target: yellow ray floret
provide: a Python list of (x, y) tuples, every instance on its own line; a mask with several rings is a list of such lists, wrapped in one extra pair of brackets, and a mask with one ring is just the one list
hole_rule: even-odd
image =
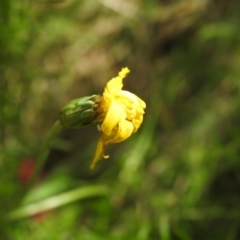
[(144, 101), (143, 101), (134, 94), (127, 91), (122, 90), (123, 85), (122, 81), (130, 71), (128, 68), (124, 68), (119, 72), (117, 77), (111, 79), (107, 84), (102, 95), (99, 100), (97, 112), (98, 112), (98, 119), (102, 121), (100, 128), (103, 134), (98, 142), (96, 152), (90, 167), (92, 169), (94, 168), (97, 162), (103, 158), (109, 158), (104, 153), (105, 145), (113, 143), (118, 143), (123, 141), (129, 137), (138, 130), (143, 120), (144, 109), (147, 107)]

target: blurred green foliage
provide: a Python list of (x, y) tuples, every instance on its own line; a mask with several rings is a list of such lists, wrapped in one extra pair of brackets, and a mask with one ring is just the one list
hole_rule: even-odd
[[(236, 240), (240, 238), (240, 126), (240, 100), (239, 96), (240, 80), (240, 5), (239, 1), (189, 0), (154, 0), (150, 1), (136, 0), (127, 1), (93, 0), (67, 0), (59, 1), (37, 0), (2, 0), (0, 4), (0, 199), (0, 239), (7, 240), (43, 239), (116, 240), (178, 239), (183, 240)], [(125, 81), (124, 87), (140, 96), (147, 104), (145, 120), (140, 130), (126, 142), (108, 147), (111, 158), (100, 162), (94, 171), (88, 170), (99, 135), (94, 127), (78, 130), (64, 130), (54, 142), (51, 153), (35, 187), (27, 195), (23, 196), (27, 179), (32, 170), (42, 142), (48, 130), (59, 116), (59, 110), (72, 99), (102, 92), (106, 82), (126, 65), (132, 71)]]

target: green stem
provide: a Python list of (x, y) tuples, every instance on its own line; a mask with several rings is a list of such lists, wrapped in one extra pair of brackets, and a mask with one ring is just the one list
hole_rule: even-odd
[(33, 174), (26, 188), (26, 190), (24, 193), (24, 195), (31, 189), (40, 173), (47, 159), (51, 145), (52, 142), (54, 138), (62, 129), (62, 127), (60, 121), (57, 120), (53, 125), (47, 134), (47, 135), (44, 141), (41, 149), (39, 154), (37, 158), (36, 166), (34, 170)]

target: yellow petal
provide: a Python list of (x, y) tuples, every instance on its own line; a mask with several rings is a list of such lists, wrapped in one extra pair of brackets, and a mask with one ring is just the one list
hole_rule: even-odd
[(108, 98), (106, 97), (110, 98), (114, 96), (117, 96), (118, 94), (121, 90), (123, 86), (122, 82), (122, 78), (118, 77), (111, 79), (107, 84), (104, 90), (103, 96), (106, 98)]
[(132, 121), (132, 125), (133, 123), (134, 128), (133, 132), (135, 133), (138, 129), (142, 123), (143, 119), (143, 116), (142, 115), (138, 117), (140, 118), (134, 118)]
[(121, 119), (125, 119), (126, 118), (126, 114), (122, 106), (115, 101), (112, 101), (108, 111), (104, 120), (101, 126), (101, 130), (107, 135), (111, 135), (111, 133), (113, 129), (118, 123)]
[(119, 94), (119, 97), (123, 99), (127, 99), (128, 101), (132, 101), (133, 103), (138, 104), (138, 97), (134, 94), (130, 92), (125, 90), (121, 90)]
[(106, 97), (110, 97), (117, 96), (121, 90), (123, 86), (122, 81), (130, 71), (128, 68), (124, 68), (119, 72), (117, 77), (111, 79), (107, 84), (105, 88), (105, 90), (103, 95), (106, 99)]
[(114, 137), (112, 138), (107, 138), (106, 140), (106, 144), (113, 143), (117, 143), (121, 142), (125, 140), (129, 137), (130, 137), (133, 132), (134, 128), (133, 124), (129, 121), (124, 119), (119, 122), (118, 130)]
[[(102, 159), (104, 156), (105, 139), (105, 138), (104, 134), (99, 140), (97, 146), (96, 150), (95, 155), (90, 166), (90, 169), (93, 169), (98, 161)], [(105, 156), (106, 158), (109, 156)]]
[(127, 77), (125, 76), (131, 71), (126, 67), (124, 68), (122, 68), (122, 69), (118, 74), (119, 77), (123, 78)]
[(127, 91), (121, 90), (118, 97), (116, 98), (117, 102), (124, 106), (125, 112), (126, 110), (127, 118), (128, 120), (132, 120), (144, 114), (144, 109), (146, 106), (146, 104), (139, 98), (134, 94), (131, 93)]

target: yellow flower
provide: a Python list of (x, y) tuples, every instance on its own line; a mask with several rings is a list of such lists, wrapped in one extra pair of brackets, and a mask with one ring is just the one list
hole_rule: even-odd
[(122, 90), (123, 85), (122, 81), (130, 71), (128, 68), (123, 68), (118, 74), (118, 76), (110, 80), (107, 84), (104, 91), (103, 96), (99, 96), (97, 112), (98, 114), (98, 120), (102, 122), (100, 126), (100, 130), (104, 133), (103, 134), (98, 143), (94, 158), (90, 166), (90, 170), (94, 168), (97, 162), (103, 158), (107, 158), (110, 157), (104, 154), (105, 145), (113, 143), (118, 143), (125, 140), (138, 130), (143, 120), (144, 109), (147, 107), (144, 101), (143, 101), (134, 94), (127, 91)]

